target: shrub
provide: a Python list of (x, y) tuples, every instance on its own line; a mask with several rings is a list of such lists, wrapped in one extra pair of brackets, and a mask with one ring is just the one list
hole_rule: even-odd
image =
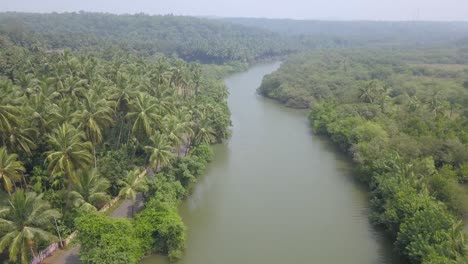
[(185, 246), (185, 227), (180, 216), (179, 215), (175, 204), (167, 202), (162, 202), (156, 199), (152, 199), (147, 202), (145, 209), (136, 216), (135, 221), (135, 228), (138, 235), (146, 244), (143, 248), (147, 253), (152, 252), (166, 254), (168, 255), (171, 261), (175, 260), (181, 257)]
[(79, 233), (79, 239), (81, 243), (80, 258), (83, 263), (90, 264), (105, 264), (126, 263), (130, 264), (134, 263), (138, 263), (144, 252), (142, 245), (143, 243), (136, 233), (131, 220), (127, 219), (112, 219), (100, 213), (94, 213), (84, 214), (76, 219), (76, 226)]

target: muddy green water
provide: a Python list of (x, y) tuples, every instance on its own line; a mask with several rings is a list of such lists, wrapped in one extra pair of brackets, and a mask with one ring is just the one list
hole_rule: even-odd
[[(401, 263), (392, 251), (392, 246), (382, 233), (371, 226), (368, 220), (368, 197), (366, 189), (354, 180), (350, 160), (337, 151), (327, 140), (311, 134), (304, 111), (289, 109), (256, 94), (256, 89), (260, 84), (263, 76), (277, 69), (280, 63), (270, 63), (253, 67), (246, 72), (234, 75), (225, 80), (230, 92), (229, 103), (232, 114), (233, 126), (232, 137), (224, 144), (215, 146), (215, 158), (208, 168), (205, 176), (198, 182), (192, 195), (181, 207), (181, 214), (187, 227), (187, 248), (181, 264), (283, 264), (287, 263), (354, 264)], [(142, 264), (154, 264), (167, 263), (166, 259), (160, 256), (149, 256), (143, 260)]]

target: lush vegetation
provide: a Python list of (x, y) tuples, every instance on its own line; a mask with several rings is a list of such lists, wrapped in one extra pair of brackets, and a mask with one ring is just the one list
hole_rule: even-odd
[[(345, 151), (351, 154), (357, 166), (357, 175), (370, 186), (372, 193), (372, 208), (371, 219), (375, 224), (383, 226), (394, 239), (396, 249), (413, 263), (446, 263), (466, 261), (465, 240), (460, 216), (465, 213), (466, 203), (462, 186), (467, 179), (468, 155), (468, 85), (468, 66), (456, 64), (415, 64), (417, 57), (414, 53), (409, 64), (408, 58), (405, 54), (389, 53), (382, 50), (363, 49), (357, 50), (323, 51), (293, 58), (282, 65), (279, 71), (264, 78), (260, 92), (295, 107), (311, 107), (309, 118), (314, 131), (328, 136)], [(427, 62), (425, 57), (419, 57), (422, 62)]]
[[(52, 52), (26, 44), (20, 45), (9, 35), (0, 35), (0, 50), (0, 178), (5, 197), (0, 210), (0, 249), (11, 262), (26, 263), (52, 241), (59, 241), (78, 228), (82, 245), (81, 258), (86, 263), (136, 263), (144, 253), (157, 252), (168, 254), (173, 260), (181, 255), (184, 243), (184, 227), (176, 210), (179, 200), (187, 194), (190, 185), (203, 170), (210, 152), (207, 145), (221, 141), (229, 135), (230, 117), (226, 102), (227, 90), (222, 82), (205, 74), (210, 69), (175, 58), (169, 59), (162, 56), (137, 56), (130, 54), (113, 53), (111, 58), (83, 51), (75, 52), (68, 50)], [(148, 202), (135, 221), (110, 219), (96, 212), (116, 196), (134, 200), (137, 192), (146, 192)], [(181, 192), (176, 197), (159, 189)], [(145, 244), (134, 244), (144, 237)], [(150, 177), (155, 171), (161, 171), (154, 178)]]
[[(425, 46), (418, 48), (414, 47), (398, 46), (392, 48), (392, 53), (383, 48), (369, 47), (363, 48), (326, 50), (294, 56), (282, 64), (281, 69), (267, 76), (259, 89), (260, 94), (273, 98), (291, 107), (298, 108), (308, 108), (310, 104), (320, 100), (335, 98), (339, 101), (348, 102), (355, 100), (359, 89), (367, 85), (371, 79), (382, 81), (382, 85), (395, 90), (395, 96), (400, 95), (413, 86), (413, 90), (419, 87), (425, 86), (427, 82), (434, 81), (428, 89), (418, 89), (422, 96), (418, 99), (427, 99), (436, 88), (441, 86), (453, 98), (457, 97), (456, 94), (464, 91), (462, 84), (468, 79), (464, 65), (468, 64), (468, 42), (461, 41), (456, 44), (451, 43), (444, 46)], [(462, 103), (458, 97), (458, 104)]]
[[(185, 239), (185, 228), (177, 211), (178, 204), (186, 196), (212, 156), (209, 144), (219, 142), (228, 136), (230, 117), (226, 102), (227, 91), (219, 78), (257, 61), (306, 49), (329, 48), (286, 60), (279, 71), (265, 78), (258, 92), (295, 108), (311, 108), (310, 120), (315, 131), (328, 136), (353, 157), (357, 165), (357, 175), (370, 186), (372, 193), (372, 221), (389, 231), (399, 252), (415, 263), (446, 263), (465, 260), (467, 256), (460, 217), (464, 212), (463, 184), (468, 180), (468, 48), (467, 41), (458, 37), (468, 32), (467, 23), (396, 23), (245, 20), (232, 18), (228, 21), (175, 16), (119, 15), (87, 13), (42, 14), (1, 13), (0, 18), (0, 182), (0, 249), (2, 259), (15, 263), (27, 263), (51, 242), (60, 240), (77, 229), (82, 247), (80, 254), (83, 263), (137, 263), (144, 254), (162, 253), (174, 261), (183, 254)], [(98, 211), (114, 198), (131, 199), (135, 205), (138, 193), (143, 193), (146, 203), (133, 219), (112, 219)], [(224, 65), (201, 65), (195, 62), (220, 64)]]
[[(230, 23), (199, 18), (167, 15), (168, 16), (151, 16), (142, 14), (132, 15), (117, 15), (79, 12), (79, 13), (47, 14), (8, 13), (0, 14), (0, 32), (5, 32), (15, 41), (34, 46), (41, 45), (48, 50), (60, 50), (66, 48), (83, 51), (84, 50), (101, 53), (108, 58), (110, 52), (117, 50), (145, 56), (152, 55), (159, 53), (169, 56), (175, 55), (185, 60), (220, 64), (233, 61), (252, 62), (277, 55), (287, 54), (296, 49), (293, 44), (277, 34), (264, 30), (247, 27)], [(31, 34), (35, 34), (35, 38), (30, 40)], [(40, 39), (40, 44), (34, 39)]]
[(194, 148), (189, 155), (175, 160), (171, 165), (167, 166), (159, 173), (149, 179), (144, 193), (147, 198), (144, 209), (132, 220), (122, 219), (112, 219), (97, 213), (86, 214), (77, 219), (77, 227), (82, 245), (80, 253), (83, 263), (137, 263), (144, 254), (157, 253), (168, 255), (170, 260), (175, 260), (181, 257), (185, 244), (185, 227), (177, 211), (179, 202), (183, 198), (188, 194), (191, 184), (204, 171), (204, 167), (213, 155), (209, 145), (203, 144)]
[(276, 19), (254, 18), (223, 18), (224, 21), (228, 21), (237, 24), (267, 30), (292, 37), (303, 44), (323, 46), (325, 44), (337, 46), (363, 44), (376, 43), (415, 43), (426, 44), (430, 42), (446, 43), (447, 41), (456, 40), (461, 36), (465, 36), (468, 32), (468, 22), (443, 22), (421, 21), (343, 21), (309, 20)]

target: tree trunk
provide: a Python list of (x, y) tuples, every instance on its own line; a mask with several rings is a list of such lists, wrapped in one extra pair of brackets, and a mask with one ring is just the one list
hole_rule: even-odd
[[(23, 175), (22, 173), (22, 179), (24, 183), (24, 188), (26, 189), (28, 185), (27, 184), (25, 177), (24, 173)], [(41, 184), (42, 186), (42, 181)]]
[(128, 135), (127, 141), (127, 145), (128, 145), (130, 140), (131, 134), (131, 130), (129, 130)]
[[(31, 253), (33, 257), (33, 259), (36, 258), (37, 255), (36, 255), (32, 246), (32, 245), (28, 248), (30, 248)], [(33, 242), (30, 243), (33, 244)], [(42, 259), (41, 262), (42, 264)]]
[(96, 151), (96, 147), (94, 143), (93, 144), (93, 149), (94, 163), (94, 167), (97, 168), (97, 162)]
[(121, 147), (120, 146), (121, 136), (123, 128), (123, 121), (121, 125), (122, 126), (120, 126), (118, 138), (117, 144), (117, 148)]
[(185, 154), (187, 156), (190, 150), (191, 144), (191, 137), (189, 137), (187, 142)]

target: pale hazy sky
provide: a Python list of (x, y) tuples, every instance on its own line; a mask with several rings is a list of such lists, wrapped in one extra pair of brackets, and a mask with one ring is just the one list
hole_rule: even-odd
[(153, 0), (0, 0), (0, 11), (47, 12), (82, 11), (92, 11), (116, 13), (137, 13), (141, 12), (149, 14), (166, 14), (204, 16), (247, 17), (287, 18), (302, 19), (380, 20), (468, 20), (468, 0), (280, 0)]

